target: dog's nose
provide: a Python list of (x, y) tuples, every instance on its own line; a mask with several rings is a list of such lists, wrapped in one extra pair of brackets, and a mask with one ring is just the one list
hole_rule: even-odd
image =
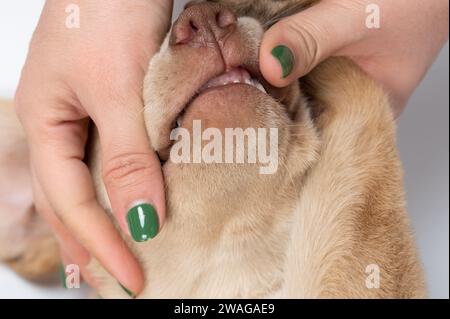
[(182, 13), (174, 25), (171, 36), (171, 45), (175, 45), (190, 44), (200, 46), (206, 46), (209, 44), (217, 42), (226, 37), (233, 30), (237, 20), (235, 14), (224, 6), (219, 4), (210, 4), (204, 3), (190, 6)]

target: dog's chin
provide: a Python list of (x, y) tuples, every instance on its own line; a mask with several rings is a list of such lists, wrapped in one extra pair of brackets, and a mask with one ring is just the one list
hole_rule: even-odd
[[(197, 205), (213, 200), (217, 203), (225, 205), (231, 199), (241, 200), (243, 196), (256, 187), (277, 185), (275, 181), (282, 172), (277, 171), (267, 175), (261, 174), (261, 167), (265, 167), (267, 164), (260, 163), (257, 155), (256, 163), (247, 161), (247, 156), (251, 151), (247, 136), (243, 144), (245, 157), (245, 163), (229, 162), (225, 161), (226, 150), (223, 144), (228, 143), (226, 130), (242, 129), (244, 132), (248, 129), (258, 134), (258, 129), (265, 129), (266, 140), (269, 144), (269, 135), (270, 129), (276, 129), (279, 135), (276, 141), (280, 157), (284, 157), (290, 138), (288, 131), (279, 129), (289, 127), (290, 120), (286, 113), (285, 108), (273, 98), (256, 87), (245, 84), (232, 84), (208, 89), (196, 97), (186, 109), (179, 124), (190, 136), (190, 147), (191, 163), (177, 163), (173, 161), (173, 154), (169, 155), (169, 160), (164, 164), (163, 169), (167, 187), (169, 200), (173, 197), (180, 198), (184, 197), (190, 201), (196, 201)], [(194, 137), (200, 124), (202, 133), (209, 129), (213, 129), (222, 136), (222, 162), (206, 163), (203, 157), (198, 162), (194, 162)], [(207, 145), (211, 143), (211, 139), (201, 139), (201, 145), (202, 153)], [(237, 152), (236, 140), (232, 140), (233, 151)], [(270, 150), (266, 148), (266, 155)]]
[(265, 107), (269, 107), (273, 104), (273, 100), (270, 96), (251, 86), (244, 84), (233, 84), (224, 86), (216, 87), (207, 90), (197, 97), (186, 110), (180, 122), (181, 126), (191, 131), (194, 120), (201, 121), (205, 129), (210, 128), (215, 128), (222, 130), (229, 128), (243, 128), (241, 129), (252, 128), (265, 127), (266, 124), (258, 113), (258, 111), (264, 112)]

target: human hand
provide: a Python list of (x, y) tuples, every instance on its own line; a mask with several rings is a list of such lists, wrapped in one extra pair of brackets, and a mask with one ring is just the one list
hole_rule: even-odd
[[(143, 119), (142, 84), (149, 60), (157, 50), (169, 26), (173, 1), (123, 0), (106, 1), (84, 0), (71, 1), (80, 8), (80, 28), (66, 28), (66, 2), (57, 0), (47, 0), (41, 18), (33, 37), (16, 96), (16, 111), (26, 131), (30, 146), (30, 158), (36, 207), (51, 225), (59, 241), (65, 261), (79, 265), (83, 275), (91, 285), (95, 286), (95, 279), (90, 277), (85, 268), (92, 255), (126, 288), (136, 294), (142, 290), (144, 283), (143, 273), (138, 263), (123, 241), (105, 212), (97, 202), (90, 173), (84, 161), (89, 119), (93, 120), (99, 131), (102, 159), (103, 177), (115, 216), (122, 229), (137, 241), (144, 241), (153, 237), (164, 222), (165, 204), (163, 181), (160, 162), (150, 146)], [(138, 218), (136, 204), (140, 204), (139, 209), (151, 223), (142, 227), (133, 222)], [(128, 230), (127, 220), (133, 226)]]
[(404, 108), (409, 98), (420, 82), (448, 37), (448, 16), (449, 2), (445, 0), (422, 1), (418, 0), (379, 0), (375, 2), (380, 7), (381, 23), (379, 29), (367, 28), (366, 21), (369, 14), (366, 10), (370, 5), (375, 3), (371, 0), (323, 0), (317, 4), (300, 13), (283, 19), (266, 32), (261, 49), (260, 62), (263, 75), (272, 84), (279, 87), (285, 86), (312, 70), (317, 64), (331, 56), (346, 56), (351, 58), (371, 76), (381, 84), (391, 97), (395, 114), (398, 116)]

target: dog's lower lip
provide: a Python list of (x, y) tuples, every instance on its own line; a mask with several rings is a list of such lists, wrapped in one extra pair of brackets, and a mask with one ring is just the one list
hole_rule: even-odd
[[(187, 103), (174, 121), (174, 129), (178, 128), (182, 126), (184, 114), (186, 110), (191, 104), (195, 100), (201, 95), (209, 91), (226, 87), (230, 87), (236, 85), (247, 85), (252, 87), (264, 93), (264, 94), (268, 94), (266, 90), (259, 80), (253, 77), (248, 70), (243, 67), (235, 67), (237, 68), (232, 68), (225, 72), (211, 79), (201, 87)], [(167, 159), (163, 158), (160, 160), (162, 165), (166, 164), (166, 160)]]
[(182, 127), (182, 122), (183, 114), (187, 107), (199, 96), (207, 91), (228, 86), (240, 84), (248, 85), (253, 87), (266, 94), (268, 94), (264, 87), (257, 79), (253, 78), (250, 74), (246, 69), (241, 67), (236, 67), (238, 68), (233, 68), (226, 72), (209, 80), (206, 84), (204, 84), (186, 105), (182, 112), (178, 116), (175, 121), (177, 127)]

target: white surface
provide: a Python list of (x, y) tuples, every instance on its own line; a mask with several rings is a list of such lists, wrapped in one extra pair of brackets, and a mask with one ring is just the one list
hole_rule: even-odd
[(56, 284), (50, 286), (46, 286), (30, 283), (18, 277), (9, 269), (0, 264), (0, 299), (32, 299), (36, 298), (41, 299), (60, 299), (89, 298), (90, 292), (84, 285), (79, 289), (65, 289), (61, 286)]
[(405, 182), (407, 195), (408, 207), (416, 234), (418, 245), (428, 280), (429, 296), (437, 298), (449, 298), (449, 292), (449, 48), (448, 43), (426, 78), (411, 100), (407, 109), (400, 119), (398, 130), (398, 144), (405, 171)]
[[(449, 88), (449, 70), (448, 55), (448, 44), (425, 80), (412, 99), (408, 108), (399, 123), (399, 147), (405, 168), (405, 178), (409, 210), (417, 237), (418, 245), (427, 274), (430, 298), (449, 298)], [(38, 18), (44, 0), (13, 0), (0, 2), (0, 41), (2, 48), (0, 52), (0, 96), (12, 96), (20, 74), (20, 70), (26, 55), (28, 42)], [(18, 278), (6, 268), (0, 266), (0, 298), (75, 298), (87, 296), (85, 291), (66, 291), (60, 288), (47, 288), (29, 284)], [(184, 1), (177, 1), (178, 11)]]

